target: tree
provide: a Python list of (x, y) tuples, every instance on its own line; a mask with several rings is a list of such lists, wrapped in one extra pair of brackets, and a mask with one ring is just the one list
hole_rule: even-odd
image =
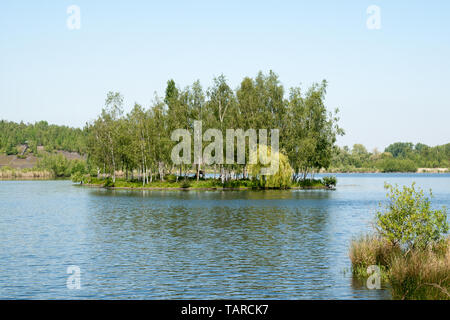
[(249, 169), (253, 178), (259, 181), (259, 186), (266, 188), (278, 188), (285, 189), (290, 187), (292, 182), (292, 178), (293, 170), (289, 163), (288, 157), (281, 152), (273, 153), (270, 146), (263, 146), (267, 149), (267, 153), (263, 155), (266, 158), (264, 162), (269, 162), (266, 160), (272, 159), (273, 162), (274, 157), (278, 157), (278, 167), (277, 171), (273, 174), (269, 175), (261, 175), (261, 168), (267, 167), (261, 163), (260, 155), (258, 156), (262, 145), (258, 145), (256, 153), (251, 156), (258, 160), (256, 164), (250, 164)]
[(337, 108), (334, 113), (328, 113), (323, 101), (325, 96), (327, 83), (328, 82), (324, 81), (320, 84), (315, 84), (303, 95), (300, 88), (291, 88), (287, 112), (284, 121), (287, 125), (283, 139), (282, 145), (287, 152), (289, 159), (292, 164), (296, 174), (302, 173), (303, 179), (306, 179), (307, 174), (321, 168), (329, 168), (335, 145), (337, 135), (343, 135), (344, 131), (337, 124), (339, 120), (337, 116), (339, 110)]
[[(198, 121), (202, 121), (202, 132), (200, 132), (201, 136), (207, 128), (208, 124), (207, 117), (205, 113), (205, 95), (203, 91), (202, 86), (198, 80), (189, 88), (187, 88), (187, 102), (190, 118), (190, 126), (192, 126), (192, 121), (196, 120)], [(200, 156), (200, 158), (194, 159), (196, 164), (196, 177), (199, 181), (200, 171), (203, 160)]]
[(108, 92), (105, 102), (105, 106), (102, 110), (101, 115), (92, 124), (88, 124), (86, 130), (90, 132), (90, 137), (88, 141), (88, 146), (90, 149), (90, 158), (98, 163), (103, 163), (104, 170), (108, 169), (114, 183), (116, 178), (117, 162), (120, 157), (119, 151), (120, 143), (119, 139), (120, 129), (117, 124), (123, 113), (123, 98), (119, 92)]
[[(236, 101), (234, 93), (227, 83), (224, 75), (220, 75), (219, 77), (214, 78), (213, 82), (213, 86), (208, 89), (207, 93), (209, 100), (207, 106), (208, 110), (213, 117), (211, 116), (209, 126), (219, 128), (223, 132), (229, 125), (233, 124), (233, 118), (228, 115), (235, 113), (236, 109)], [(226, 176), (223, 164), (220, 164), (222, 182), (226, 181)]]
[[(304, 179), (307, 174), (329, 166), (335, 147), (336, 136), (344, 132), (337, 125), (338, 119), (335, 113), (328, 113), (324, 103), (326, 88), (326, 81), (314, 85), (302, 95), (300, 88), (292, 88), (288, 99), (284, 99), (284, 89), (275, 73), (271, 71), (267, 74), (259, 72), (255, 78), (245, 77), (236, 91), (231, 89), (223, 75), (214, 78), (212, 86), (205, 93), (198, 80), (182, 90), (178, 88), (174, 80), (168, 80), (163, 101), (157, 97), (150, 107), (146, 108), (136, 103), (130, 113), (123, 115), (123, 99), (119, 92), (109, 92), (100, 116), (94, 121), (86, 125), (84, 130), (89, 168), (97, 166), (97, 174), (101, 170), (112, 177), (111, 183), (115, 182), (116, 171), (121, 170), (125, 171), (127, 177), (137, 171), (144, 185), (153, 179), (153, 174), (163, 180), (167, 171), (171, 174), (173, 169), (179, 168), (180, 172), (175, 179), (187, 172), (186, 165), (175, 165), (170, 158), (172, 148), (176, 142), (170, 140), (170, 133), (176, 129), (187, 129), (192, 135), (195, 120), (202, 120), (202, 135), (208, 129), (219, 129), (222, 133), (221, 139), (225, 140), (226, 129), (242, 129), (245, 133), (249, 130), (280, 129), (280, 153), (286, 155), (290, 166), (297, 174), (302, 173)], [(245, 164), (228, 163), (220, 166), (222, 182), (240, 176), (247, 177), (247, 168)], [(199, 179), (202, 161), (194, 151), (197, 179)], [(249, 161), (249, 153), (246, 149), (245, 159)]]
[(413, 151), (414, 147), (413, 143), (407, 142), (397, 142), (388, 146), (385, 150), (385, 152), (389, 152), (395, 157), (393, 158), (402, 157), (404, 158)]
[(130, 158), (129, 166), (127, 166), (127, 177), (128, 175), (128, 170), (141, 166), (141, 174), (143, 186), (147, 181), (147, 169), (152, 166), (150, 153), (153, 137), (151, 137), (149, 132), (150, 120), (148, 115), (142, 107), (136, 103), (132, 111), (127, 115), (128, 124), (131, 129), (129, 133), (132, 137), (129, 147), (131, 151), (131, 153), (134, 157)]

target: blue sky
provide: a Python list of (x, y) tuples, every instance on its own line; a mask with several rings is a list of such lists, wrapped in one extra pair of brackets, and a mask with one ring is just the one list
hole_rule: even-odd
[[(395, 141), (421, 142), (431, 145), (450, 143), (450, 1), (244, 1), (171, 1), (167, 3), (152, 1), (19, 1), (1, 0), (0, 8), (0, 119), (30, 122), (39, 120), (80, 127), (97, 116), (103, 106), (106, 93), (111, 90), (120, 91), (125, 97), (127, 111), (135, 101), (149, 107), (156, 91), (162, 96), (167, 79), (174, 78), (179, 86), (183, 87), (199, 79), (204, 87), (209, 86), (214, 76), (224, 73), (234, 89), (244, 76), (255, 76), (259, 70), (276, 72), (286, 89), (299, 85), (305, 87), (327, 78), (329, 85), (326, 103), (330, 109), (340, 107), (341, 123), (347, 134), (338, 140), (339, 145), (365, 144), (370, 150), (375, 147), (381, 149)], [(375, 4), (381, 8), (381, 30), (368, 30), (366, 8)], [(69, 30), (66, 25), (69, 5), (78, 5), (81, 11), (81, 29)]]

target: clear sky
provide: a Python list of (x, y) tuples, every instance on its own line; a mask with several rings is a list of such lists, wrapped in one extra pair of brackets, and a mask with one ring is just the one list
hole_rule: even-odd
[[(255, 76), (259, 70), (276, 72), (286, 89), (300, 85), (305, 87), (327, 78), (329, 85), (326, 103), (330, 109), (341, 108), (341, 126), (346, 130), (346, 135), (338, 140), (339, 145), (365, 144), (370, 150), (375, 147), (382, 149), (392, 142), (401, 141), (421, 142), (431, 145), (450, 143), (450, 1), (367, 1), (361, 0), (349, 1), (233, 1), (81, 1), (23, 1), (1, 0), (0, 5), (0, 119), (30, 122), (45, 120), (51, 123), (81, 127), (101, 111), (107, 91), (120, 91), (125, 97), (126, 111), (130, 110), (134, 101), (149, 107), (156, 91), (162, 96), (167, 79), (173, 78), (181, 88), (199, 79), (204, 87), (209, 86), (214, 76), (224, 73), (234, 89), (244, 76)], [(366, 11), (370, 5), (379, 5), (381, 29), (375, 30), (368, 29), (366, 22), (370, 15)], [(69, 16), (67, 9), (71, 4), (80, 7), (80, 29), (70, 30), (66, 23)]]

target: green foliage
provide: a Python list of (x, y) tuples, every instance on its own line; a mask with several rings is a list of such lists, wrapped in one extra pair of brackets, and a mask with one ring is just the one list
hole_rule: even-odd
[(8, 144), (6, 147), (5, 153), (8, 155), (17, 155), (18, 153), (18, 151), (16, 147), (12, 144)]
[(377, 162), (376, 165), (382, 172), (416, 172), (418, 168), (414, 162), (414, 161), (407, 159), (386, 158)]
[(81, 172), (77, 171), (78, 172), (72, 173), (71, 178), (72, 182), (76, 183), (80, 183), (83, 184), (86, 180), (86, 178)]
[(332, 171), (351, 172), (377, 171), (386, 172), (416, 172), (418, 168), (450, 168), (450, 144), (432, 147), (419, 143), (414, 146), (412, 143), (397, 142), (386, 148), (384, 152), (380, 152), (376, 149), (368, 153), (362, 145), (355, 144), (351, 150), (346, 146), (342, 148), (335, 148), (332, 155), (331, 165)]
[(337, 178), (334, 176), (326, 176), (322, 178), (322, 181), (325, 186), (329, 188), (334, 188), (336, 186), (337, 182)]
[[(416, 190), (414, 182), (411, 187), (404, 186), (403, 189), (387, 184), (384, 186), (388, 191), (389, 204), (386, 206), (385, 211), (378, 211), (376, 215), (376, 223), (378, 231), (382, 237), (386, 238), (395, 245), (400, 245), (407, 248), (425, 248), (429, 245), (440, 241), (448, 230), (447, 216), (447, 212), (445, 207), (439, 210), (432, 210), (430, 199), (424, 196), (423, 189)], [(430, 190), (430, 197), (432, 196)]]
[(73, 159), (75, 160), (70, 161), (70, 170), (72, 174), (77, 173), (79, 173), (83, 175), (87, 173), (87, 166), (86, 161), (77, 159)]
[(107, 177), (104, 182), (103, 186), (106, 187), (113, 187), (115, 186), (115, 182), (112, 181), (114, 180), (110, 177)]
[(284, 114), (284, 120), (279, 128), (282, 135), (281, 146), (287, 153), (292, 167), (297, 174), (301, 173), (306, 180), (306, 175), (314, 170), (330, 167), (332, 155), (335, 147), (336, 137), (344, 134), (343, 129), (338, 126), (338, 108), (332, 113), (328, 112), (324, 104), (327, 83), (324, 79), (321, 84), (315, 84), (303, 94), (301, 88), (291, 88), (288, 105)]
[(171, 174), (167, 176), (166, 179), (169, 183), (172, 183), (177, 181), (177, 176), (173, 174)]
[(90, 177), (97, 177), (98, 175), (98, 171), (94, 168), (93, 168), (88, 165), (87, 164), (88, 173)]
[[(243, 179), (239, 180), (229, 180), (224, 183), (217, 179), (208, 179), (196, 181), (196, 178), (189, 178), (185, 179), (183, 178), (178, 180), (178, 182), (174, 182), (155, 180), (146, 184), (144, 188), (159, 188), (164, 189), (179, 188), (202, 189), (260, 189), (259, 181)], [(119, 188), (143, 188), (142, 182), (135, 180), (132, 181), (120, 178), (117, 178), (114, 187)], [(308, 188), (309, 187), (323, 187), (323, 184), (318, 180), (302, 180), (294, 185), (296, 186)], [(89, 183), (93, 185), (103, 186), (105, 184), (105, 180), (84, 175), (83, 183)], [(80, 180), (76, 181), (80, 183)]]
[[(209, 129), (220, 129), (225, 142), (225, 129), (280, 129), (280, 146), (284, 151), (286, 159), (281, 165), (281, 172), (277, 175), (260, 180), (266, 188), (289, 187), (291, 178), (288, 174), (293, 166), (296, 172), (309, 173), (329, 166), (332, 151), (337, 135), (344, 133), (337, 125), (338, 118), (334, 115), (329, 114), (324, 104), (326, 89), (326, 81), (314, 85), (302, 95), (297, 87), (287, 100), (284, 96), (284, 89), (275, 73), (271, 71), (267, 74), (259, 72), (255, 78), (245, 77), (237, 91), (232, 89), (223, 75), (214, 78), (212, 84), (207, 90), (203, 89), (198, 81), (183, 89), (179, 88), (174, 80), (168, 80), (163, 101), (157, 98), (147, 110), (136, 103), (130, 113), (123, 114), (123, 97), (118, 93), (109, 92), (105, 101), (105, 106), (98, 118), (85, 126), (89, 165), (99, 169), (105, 174), (109, 174), (115, 181), (115, 173), (120, 170), (128, 173), (137, 171), (143, 186), (149, 183), (149, 175), (156, 179), (173, 181), (173, 176), (165, 177), (168, 170), (185, 171), (189, 169), (184, 165), (174, 165), (171, 160), (171, 152), (175, 142), (170, 139), (170, 133), (176, 129), (185, 129), (192, 133), (194, 120), (202, 120), (202, 133)], [(243, 164), (219, 165), (219, 170), (225, 182), (234, 179), (233, 173), (246, 174), (248, 169)], [(206, 169), (203, 164), (196, 167), (198, 171)], [(249, 152), (246, 148), (246, 160), (249, 156)]]
[(82, 153), (86, 152), (85, 133), (83, 130), (76, 128), (71, 128), (66, 126), (50, 125), (45, 121), (42, 121), (31, 124), (17, 123), (0, 120), (0, 150), (4, 150), (10, 154), (17, 154), (15, 147), (28, 142), (31, 151), (35, 154), (37, 153), (37, 146), (43, 146), (47, 151), (62, 150)]
[(322, 180), (318, 179), (301, 179), (293, 183), (293, 187), (298, 187), (302, 188), (309, 189), (323, 188), (324, 186)]
[(249, 188), (256, 189), (260, 188), (260, 186), (259, 181), (255, 180), (229, 180), (231, 181), (226, 181), (222, 186), (225, 188), (231, 188), (235, 189), (244, 188)]
[(183, 180), (183, 181), (181, 185), (182, 188), (187, 188), (191, 187), (191, 184), (189, 180), (187, 179)]
[(448, 231), (447, 214), (446, 209), (432, 210), (430, 198), (424, 196), (424, 191), (416, 190), (414, 182), (411, 187), (405, 186), (401, 189), (399, 187), (386, 184), (385, 188), (389, 191), (387, 195), (389, 202), (384, 211), (378, 211), (376, 217), (377, 235), (371, 235), (352, 241), (349, 254), (352, 264), (353, 273), (358, 277), (368, 278), (367, 267), (377, 264), (381, 270), (382, 281), (389, 282), (393, 299), (450, 299), (449, 289), (450, 285), (450, 238), (444, 236)]
[(412, 143), (408, 142), (397, 142), (388, 146), (385, 150), (385, 152), (388, 152), (392, 154), (394, 158), (400, 157), (405, 158), (409, 154), (413, 152), (414, 146)]
[(59, 177), (70, 176), (71, 172), (70, 171), (70, 161), (65, 157), (61, 154), (45, 154), (38, 162), (37, 167), (40, 169), (48, 170), (52, 172), (54, 176)]
[(73, 174), (78, 172), (84, 175), (87, 171), (86, 166), (86, 161), (77, 159), (71, 160), (67, 159), (64, 155), (60, 153), (54, 154), (44, 154), (41, 159), (39, 159), (37, 166), (38, 169), (51, 171), (55, 177), (69, 177)]

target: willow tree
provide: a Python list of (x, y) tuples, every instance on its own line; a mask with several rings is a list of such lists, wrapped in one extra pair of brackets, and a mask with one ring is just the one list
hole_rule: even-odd
[[(281, 152), (272, 152), (271, 146), (264, 146), (258, 144), (257, 151), (251, 154), (250, 158), (256, 159), (256, 163), (249, 165), (249, 170), (253, 179), (258, 180), (260, 186), (264, 188), (278, 188), (285, 189), (290, 187), (292, 183), (293, 170), (289, 163), (289, 160), (287, 156)], [(263, 163), (269, 163), (276, 160), (273, 159), (278, 159), (278, 168), (273, 174), (263, 175), (261, 173), (264, 168), (268, 168), (270, 164), (266, 165)]]
[[(284, 98), (284, 88), (280, 83), (277, 75), (271, 70), (267, 76), (260, 71), (255, 78), (245, 77), (242, 81), (236, 92), (237, 102), (237, 112), (236, 121), (237, 127), (244, 130), (253, 129), (257, 130), (262, 129), (279, 129), (282, 133), (284, 129), (283, 118), (286, 111), (286, 102)], [(243, 171), (245, 177), (246, 166), (244, 165)], [(246, 157), (249, 157), (248, 151), (246, 151)]]

